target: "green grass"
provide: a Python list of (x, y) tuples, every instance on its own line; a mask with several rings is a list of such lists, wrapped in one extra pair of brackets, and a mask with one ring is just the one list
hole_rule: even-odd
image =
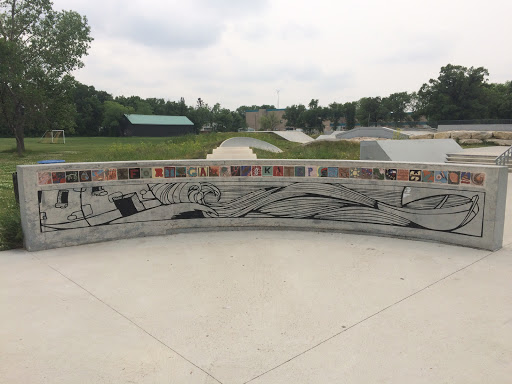
[(16, 204), (13, 191), (12, 174), (16, 169), (16, 165), (27, 164), (36, 164), (38, 160), (60, 159), (70, 162), (82, 162), (179, 159), (205, 159), (206, 155), (228, 138), (244, 136), (257, 138), (268, 142), (282, 149), (283, 153), (277, 154), (259, 150), (253, 150), (260, 159), (270, 158), (283, 159), (287, 158), (306, 159), (359, 159), (359, 147), (358, 143), (324, 142), (312, 143), (308, 145), (290, 142), (272, 133), (212, 133), (208, 134), (180, 136), (175, 138), (139, 138), (79, 137), (68, 137), (65, 144), (40, 144), (37, 138), (25, 138), (26, 153), (22, 157), (18, 157), (16, 153), (15, 142), (14, 138), (0, 138), (0, 250), (22, 247), (22, 237), (19, 213), (19, 208)]

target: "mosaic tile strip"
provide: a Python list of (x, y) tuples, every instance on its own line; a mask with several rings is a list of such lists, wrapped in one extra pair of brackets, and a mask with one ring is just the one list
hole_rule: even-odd
[(467, 171), (444, 171), (409, 169), (362, 168), (307, 166), (256, 165), (251, 166), (227, 165), (225, 166), (168, 166), (132, 168), (116, 168), (70, 171), (49, 171), (37, 173), (37, 183), (41, 185), (98, 181), (176, 178), (211, 177), (311, 177), (344, 178), (370, 180), (400, 181), (434, 183), (442, 184), (483, 186), (485, 181), (485, 173), (474, 173)]

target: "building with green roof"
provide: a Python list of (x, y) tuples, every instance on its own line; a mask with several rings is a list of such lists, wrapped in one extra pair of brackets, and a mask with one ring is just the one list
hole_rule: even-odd
[(193, 123), (185, 116), (144, 115), (132, 114), (125, 114), (121, 127), (121, 132), (122, 136), (153, 137), (163, 137), (183, 135), (195, 132)]

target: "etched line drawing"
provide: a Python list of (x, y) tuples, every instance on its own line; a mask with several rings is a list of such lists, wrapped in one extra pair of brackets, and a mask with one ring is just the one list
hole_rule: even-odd
[[(60, 189), (41, 191), (39, 202), (41, 232), (115, 224), (187, 219), (252, 218), (305, 219), (375, 224), (449, 232), (481, 237), (482, 233), (485, 192), (462, 191), (441, 187), (396, 187), (386, 190), (376, 187), (348, 186), (343, 183), (289, 182), (270, 182), (265, 183), (217, 181), (213, 182), (184, 182), (129, 184), (68, 190)], [(465, 229), (465, 233), (457, 231), (471, 223), (471, 228)]]

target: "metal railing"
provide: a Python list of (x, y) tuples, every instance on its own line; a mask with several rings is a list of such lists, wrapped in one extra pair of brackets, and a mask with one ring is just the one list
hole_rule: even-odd
[(495, 161), (496, 165), (506, 165), (510, 164), (512, 157), (512, 146), (509, 148), (503, 153), (499, 156), (497, 157)]

